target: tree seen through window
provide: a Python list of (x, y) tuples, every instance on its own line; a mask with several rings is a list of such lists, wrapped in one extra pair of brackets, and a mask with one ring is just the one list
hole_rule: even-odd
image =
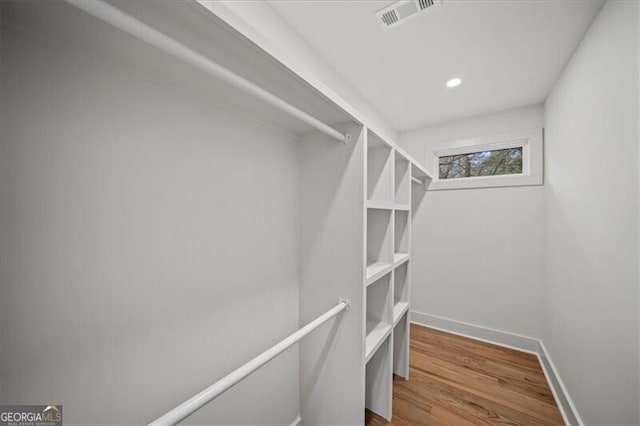
[(452, 179), (470, 177), (488, 176), (518, 174), (522, 174), (522, 169), (523, 147), (515, 147), (506, 149), (483, 151), (465, 154), (454, 155), (439, 157), (439, 179)]

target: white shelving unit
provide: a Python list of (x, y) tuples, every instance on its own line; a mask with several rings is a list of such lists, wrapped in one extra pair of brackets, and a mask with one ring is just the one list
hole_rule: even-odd
[[(301, 139), (302, 179), (302, 224), (303, 252), (300, 304), (301, 322), (331, 297), (341, 294), (353, 297), (351, 310), (340, 327), (348, 328), (348, 332), (338, 332), (334, 329), (319, 330), (300, 345), (302, 419), (312, 424), (363, 423), (365, 408), (389, 420), (392, 414), (393, 374), (407, 379), (409, 375), (409, 333), (411, 245), (411, 217), (423, 194), (414, 197), (415, 190), (424, 193), (430, 176), (393, 143), (383, 140), (365, 126), (355, 124), (345, 130), (353, 137), (347, 146), (327, 143), (327, 136), (314, 132)], [(357, 274), (353, 267), (353, 255), (360, 256), (360, 279), (353, 279)], [(361, 410), (357, 421), (353, 420), (353, 405)], [(358, 342), (353, 342), (353, 330), (361, 333)], [(343, 407), (333, 413), (320, 407)], [(313, 374), (321, 364), (324, 375)], [(348, 390), (338, 383), (347, 379)], [(354, 327), (353, 319), (360, 319), (359, 327)], [(356, 366), (353, 362), (355, 355), (360, 361)], [(326, 345), (332, 338), (332, 342), (327, 353)]]
[[(365, 397), (365, 407), (390, 421), (392, 414), (393, 374), (409, 379), (409, 300), (411, 255), (411, 217), (415, 205), (412, 201), (414, 189), (425, 190), (430, 178), (424, 169), (417, 165), (395, 145), (386, 142), (369, 130), (366, 134), (367, 138), (366, 151), (367, 196), (365, 201), (366, 233), (365, 237), (366, 257), (364, 286), (366, 302), (365, 306), (366, 316), (365, 351), (364, 360), (366, 364)], [(417, 196), (416, 201), (422, 200), (422, 196)]]

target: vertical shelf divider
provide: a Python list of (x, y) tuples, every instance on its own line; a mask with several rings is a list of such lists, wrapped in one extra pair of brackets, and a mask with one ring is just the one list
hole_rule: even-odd
[(398, 375), (408, 381), (409, 376), (409, 352), (410, 348), (409, 341), (409, 334), (410, 330), (409, 325), (409, 316), (407, 311), (405, 313), (394, 327), (393, 334), (393, 341), (394, 345), (393, 350), (393, 374)]

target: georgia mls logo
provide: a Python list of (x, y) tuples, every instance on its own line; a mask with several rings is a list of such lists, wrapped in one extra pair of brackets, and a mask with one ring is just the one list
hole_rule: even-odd
[(58, 426), (62, 425), (62, 405), (12, 405), (8, 406), (0, 406), (0, 426)]

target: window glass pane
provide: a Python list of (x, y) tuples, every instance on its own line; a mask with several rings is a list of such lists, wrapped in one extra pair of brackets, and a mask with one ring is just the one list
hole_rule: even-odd
[(465, 154), (447, 156), (439, 157), (439, 179), (451, 179), (468, 177), (489, 176), (513, 174), (522, 174), (522, 161), (523, 147), (515, 147), (506, 149), (483, 151)]

